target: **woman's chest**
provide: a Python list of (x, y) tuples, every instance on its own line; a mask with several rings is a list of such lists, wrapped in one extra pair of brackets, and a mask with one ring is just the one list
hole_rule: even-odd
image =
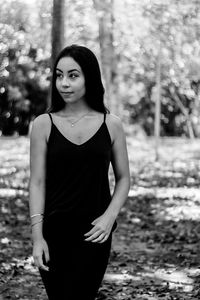
[(54, 163), (66, 164), (64, 163), (77, 164), (84, 163), (97, 164), (110, 161), (112, 147), (110, 138), (109, 133), (106, 129), (102, 127), (90, 138), (84, 142), (79, 145), (71, 141), (65, 137), (55, 128), (51, 132), (47, 149), (47, 157), (50, 164)]

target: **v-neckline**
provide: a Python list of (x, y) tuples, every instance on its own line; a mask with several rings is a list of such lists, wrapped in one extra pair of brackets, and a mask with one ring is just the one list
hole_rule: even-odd
[(103, 122), (94, 134), (88, 139), (82, 143), (81, 144), (77, 144), (70, 140), (69, 138), (65, 137), (65, 135), (60, 131), (56, 125), (52, 122), (52, 124), (63, 138), (70, 143), (75, 146), (78, 147), (82, 146), (86, 144), (92, 140), (99, 132), (103, 126), (105, 124), (106, 124), (104, 121)]

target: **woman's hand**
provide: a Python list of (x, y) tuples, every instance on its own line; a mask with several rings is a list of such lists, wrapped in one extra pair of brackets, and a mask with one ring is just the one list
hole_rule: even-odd
[(83, 235), (86, 237), (85, 241), (88, 241), (101, 243), (105, 242), (108, 238), (111, 232), (113, 225), (115, 221), (115, 218), (105, 213), (104, 214), (94, 220), (91, 224), (95, 226), (88, 232)]
[(48, 267), (44, 265), (43, 258), (43, 253), (45, 258), (46, 263), (48, 263), (50, 259), (49, 256), (49, 251), (48, 246), (45, 240), (43, 238), (38, 240), (37, 240), (33, 242), (33, 256), (35, 265), (39, 268), (46, 271), (49, 271), (49, 269)]

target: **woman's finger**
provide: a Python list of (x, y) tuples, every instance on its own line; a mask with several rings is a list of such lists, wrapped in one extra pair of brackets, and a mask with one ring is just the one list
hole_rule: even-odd
[(49, 267), (46, 266), (42, 264), (42, 265), (39, 266), (39, 268), (45, 271), (49, 271)]
[(100, 236), (103, 232), (99, 230), (97, 231), (90, 236), (86, 239), (84, 240), (86, 241), (90, 241), (98, 237), (99, 237), (99, 234)]
[(49, 268), (46, 266), (44, 264), (42, 260), (42, 258), (41, 256), (38, 260), (39, 266), (37, 267), (45, 271), (49, 271)]
[(97, 238), (92, 240), (92, 242), (99, 242), (105, 237), (105, 233), (101, 233), (103, 234), (100, 234)]
[(98, 243), (103, 243), (108, 239), (109, 235), (107, 235)]
[(99, 217), (94, 220), (93, 221), (91, 224), (93, 225), (97, 225), (95, 224), (99, 221), (100, 217)]
[(95, 226), (90, 230), (90, 231), (84, 234), (84, 236), (89, 236), (100, 230), (101, 229)]
[(47, 271), (49, 270), (49, 268), (43, 264), (42, 256), (40, 254), (38, 257), (37, 255), (34, 259), (36, 266), (41, 269)]
[(39, 265), (37, 258), (38, 257), (33, 256), (34, 260), (34, 264), (37, 268)]
[(48, 247), (45, 247), (44, 251), (45, 261), (47, 264), (49, 262), (50, 258), (49, 254), (49, 250)]

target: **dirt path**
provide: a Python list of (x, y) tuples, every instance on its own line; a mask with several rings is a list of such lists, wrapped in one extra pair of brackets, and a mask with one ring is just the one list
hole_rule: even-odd
[[(150, 139), (142, 141), (134, 139), (128, 139), (130, 161), (132, 177), (132, 187), (127, 201), (118, 218), (118, 227), (114, 234), (112, 251), (110, 261), (98, 299), (117, 300), (127, 299), (148, 300), (162, 299), (169, 300), (192, 300), (200, 298), (200, 263), (199, 247), (200, 233), (200, 191), (199, 187), (200, 177), (200, 141), (196, 140), (192, 142), (180, 139), (164, 139), (161, 146), (159, 163), (154, 163), (154, 156), (153, 141)], [(28, 164), (29, 140), (25, 138), (8, 139), (0, 139), (0, 232), (0, 299), (45, 300), (47, 299), (37, 270), (32, 263), (31, 256), (31, 245), (28, 212), (28, 183), (29, 173)]]

